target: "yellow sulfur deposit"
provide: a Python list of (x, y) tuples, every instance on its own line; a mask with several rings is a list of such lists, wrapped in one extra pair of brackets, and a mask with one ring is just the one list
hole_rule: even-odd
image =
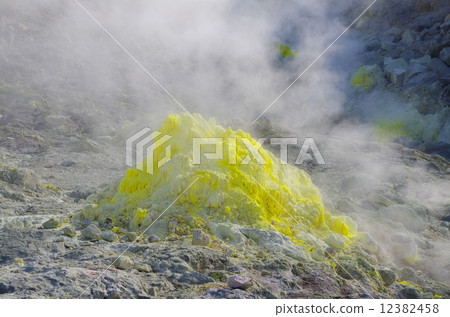
[(350, 80), (353, 86), (357, 86), (361, 87), (366, 88), (376, 85), (381, 79), (381, 72), (380, 68), (376, 65), (371, 65), (369, 66), (364, 66), (360, 67), (356, 73), (352, 76)]
[[(167, 144), (171, 146), (171, 159), (159, 169), (155, 164), (153, 175), (134, 169), (129, 169), (111, 199), (103, 202), (96, 208), (85, 215), (94, 216), (100, 221), (109, 218), (114, 219), (133, 230), (142, 230), (152, 223), (156, 215), (162, 214), (171, 203), (180, 195), (180, 197), (163, 216), (172, 215), (187, 215), (203, 221), (226, 222), (263, 229), (278, 231), (290, 237), (293, 242), (301, 243), (301, 233), (311, 234), (320, 239), (334, 233), (347, 237), (354, 236), (354, 228), (340, 217), (334, 217), (325, 210), (318, 190), (311, 181), (307, 173), (293, 166), (284, 164), (270, 152), (262, 148), (258, 150), (266, 164), (259, 164), (244, 143), (244, 139), (256, 144), (249, 134), (239, 130), (226, 129), (216, 123), (214, 119), (206, 120), (199, 115), (195, 115), (196, 122), (188, 114), (168, 115), (158, 131), (163, 135), (170, 135), (171, 139), (163, 146), (158, 147), (154, 153), (155, 161), (165, 156)], [(193, 162), (193, 138), (220, 138), (223, 151), (223, 159), (205, 159), (204, 153), (215, 153), (215, 147), (208, 145), (202, 145), (201, 150), (202, 159), (199, 165)], [(183, 194), (184, 190), (192, 183), (194, 184)], [(251, 160), (243, 159), (249, 155)]]

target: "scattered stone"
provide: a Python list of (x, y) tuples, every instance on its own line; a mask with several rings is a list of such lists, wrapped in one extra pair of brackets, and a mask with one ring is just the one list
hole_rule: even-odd
[(135, 264), (135, 269), (140, 272), (149, 273), (153, 272), (152, 271), (152, 267), (151, 269), (150, 265), (146, 264), (138, 263), (139, 264)]
[(396, 277), (395, 273), (391, 270), (387, 269), (381, 269), (377, 271), (383, 280), (386, 286), (390, 286), (391, 285), (396, 281)]
[(89, 226), (82, 230), (81, 231), (82, 236), (88, 239), (94, 240), (99, 239), (101, 239), (101, 231), (98, 227), (93, 224), (90, 224)]
[(149, 236), (147, 240), (151, 243), (156, 242), (160, 240), (159, 237), (153, 234)]
[(63, 236), (59, 236), (55, 241), (56, 242), (65, 242), (65, 238)]
[(110, 242), (114, 242), (114, 241), (118, 240), (118, 235), (113, 232), (109, 230), (101, 233), (101, 238), (106, 241)]
[(125, 270), (133, 268), (134, 264), (133, 262), (129, 257), (125, 256), (121, 256), (121, 257), (117, 259), (114, 263), (114, 266), (118, 269)]
[(423, 298), (422, 294), (418, 289), (411, 287), (403, 287), (399, 292), (399, 297), (403, 299), (421, 299)]
[(63, 228), (63, 234), (69, 237), (75, 237), (76, 235), (76, 229), (73, 227), (71, 226), (67, 226)]
[(136, 240), (138, 237), (137, 233), (133, 232), (128, 232), (126, 236), (128, 241), (131, 242), (137, 241)]
[(53, 229), (58, 228), (61, 224), (61, 223), (60, 219), (54, 218), (52, 218), (47, 221), (42, 224), (44, 225), (42, 225), (44, 229)]
[(337, 274), (346, 279), (351, 280), (355, 279), (358, 280), (362, 280), (363, 278), (363, 274), (359, 271), (355, 265), (350, 262), (346, 262), (342, 261), (338, 263), (337, 262), (336, 269)]
[(66, 167), (70, 167), (76, 164), (75, 162), (71, 160), (66, 160), (68, 161), (63, 161), (61, 164), (61, 166)]
[(245, 290), (252, 286), (253, 284), (252, 279), (249, 278), (241, 275), (233, 275), (228, 278), (227, 281), (228, 286), (233, 289), (240, 289)]
[(200, 229), (195, 229), (193, 230), (192, 243), (193, 245), (208, 246), (211, 242), (211, 238), (208, 234), (202, 233), (204, 232)]
[(21, 258), (15, 258), (14, 261), (17, 266), (22, 267), (25, 265), (24, 260)]
[(407, 63), (403, 58), (393, 59), (390, 57), (386, 57), (384, 60), (384, 71), (386, 75), (388, 80), (389, 80), (393, 83), (398, 85), (402, 84), (405, 75), (408, 67)]

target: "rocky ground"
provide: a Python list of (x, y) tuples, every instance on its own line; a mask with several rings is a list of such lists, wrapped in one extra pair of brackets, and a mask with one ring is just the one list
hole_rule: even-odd
[[(449, 241), (450, 237), (449, 164), (450, 123), (449, 112), (450, 20), (443, 4), (438, 1), (419, 1), (420, 5), (410, 7), (389, 5), (373, 11), (368, 22), (358, 26), (358, 35), (367, 44), (361, 53), (364, 79), (353, 79), (352, 102), (337, 122), (373, 121), (378, 114), (366, 114), (362, 106), (370, 97), (382, 95), (407, 104), (407, 115), (399, 115), (394, 121), (406, 122), (407, 126), (421, 124), (423, 128), (404, 131), (386, 143), (351, 140), (338, 135), (314, 135), (327, 164), (323, 166), (308, 163), (301, 166), (321, 190), (326, 207), (334, 214), (347, 216), (357, 223), (360, 238), (347, 249), (335, 241), (323, 242), (323, 250), (317, 250), (310, 259), (303, 258), (298, 247), (282, 234), (233, 224), (211, 224), (190, 234), (177, 237), (121, 231), (114, 233), (103, 223), (75, 220), (71, 216), (103, 196), (125, 172), (123, 143), (131, 128), (116, 125), (124, 109), (118, 106), (116, 116), (107, 113), (101, 125), (83, 107), (61, 107), (58, 98), (45, 97), (39, 86), (24, 83), (23, 74), (7, 68), (0, 82), (0, 298), (372, 298), (450, 298)], [(260, 122), (252, 132), (269, 136), (289, 136), (299, 131), (282, 130), (268, 118)], [(31, 36), (28, 28), (2, 17), (2, 40), (11, 42), (9, 35)], [(80, 101), (68, 97), (60, 102), (75, 105)], [(176, 220), (168, 229), (177, 232)], [(129, 118), (134, 122), (143, 118)]]

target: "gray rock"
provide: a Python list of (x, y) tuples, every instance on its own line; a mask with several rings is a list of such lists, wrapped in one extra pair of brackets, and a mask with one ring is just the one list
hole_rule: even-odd
[(425, 72), (428, 70), (428, 67), (425, 65), (418, 63), (411, 63), (408, 67), (405, 77), (405, 81), (406, 81), (410, 78), (420, 73)]
[(342, 261), (338, 263), (337, 264), (335, 269), (337, 273), (337, 274), (346, 279), (351, 280), (355, 279), (357, 280), (361, 280), (365, 277), (363, 275), (353, 263), (349, 261)]
[(121, 257), (117, 259), (114, 263), (114, 266), (118, 269), (125, 270), (130, 269), (134, 267), (134, 263), (133, 262), (129, 257), (125, 256), (121, 256)]
[(140, 272), (149, 273), (153, 272), (152, 271), (152, 267), (151, 269), (150, 265), (146, 264), (138, 263), (139, 264), (135, 264), (135, 269)]
[(240, 228), (242, 228), (238, 225), (230, 223), (216, 223), (212, 222), (208, 224), (208, 228), (214, 236), (222, 240), (223, 240), (232, 245), (239, 248), (243, 248), (246, 240), (245, 236), (241, 233)]
[(448, 66), (443, 63), (439, 58), (432, 58), (429, 65), (429, 69), (434, 72), (439, 74), (442, 77), (448, 74), (450, 70)]
[(431, 56), (429, 55), (425, 55), (419, 58), (413, 59), (410, 60), (410, 64), (417, 64), (422, 65), (426, 67), (428, 67), (431, 61)]
[(67, 226), (63, 228), (63, 234), (70, 237), (75, 237), (76, 235), (76, 231), (74, 227), (70, 226)]
[(147, 240), (151, 243), (156, 242), (160, 240), (159, 237), (153, 234), (149, 236)]
[(380, 46), (380, 40), (377, 38), (370, 40), (366, 45), (366, 50), (369, 51), (373, 51), (377, 50)]
[(249, 288), (253, 285), (252, 279), (249, 278), (241, 275), (234, 275), (227, 278), (227, 284), (230, 288), (235, 289), (240, 289), (245, 290)]
[(397, 42), (402, 38), (402, 34), (404, 33), (402, 29), (396, 26), (393, 26), (383, 34), (383, 36), (393, 42)]
[(82, 236), (88, 239), (101, 239), (101, 230), (96, 226), (94, 224), (90, 224), (89, 226), (82, 230), (81, 231)]
[(403, 287), (399, 292), (399, 298), (406, 299), (422, 299), (423, 297), (422, 293), (417, 289), (412, 287)]
[(432, 83), (438, 80), (439, 80), (439, 75), (433, 72), (427, 71), (428, 72), (423, 72), (409, 78), (405, 83), (403, 87), (405, 89), (409, 90), (413, 90), (418, 88), (424, 85)]
[(63, 161), (60, 165), (64, 167), (70, 167), (76, 164), (75, 162), (71, 160), (66, 160), (68, 161)]
[(168, 221), (167, 219), (163, 219), (159, 218), (161, 219), (156, 220), (153, 224), (148, 231), (149, 234), (153, 234), (161, 238), (167, 236), (169, 230)]
[(309, 257), (305, 250), (291, 242), (288, 237), (280, 233), (267, 230), (262, 230), (250, 228), (240, 228), (241, 233), (249, 239), (253, 240), (255, 243), (263, 248), (267, 251), (272, 252), (280, 252), (292, 258), (296, 259), (300, 261), (308, 261)]
[[(450, 30), (450, 20), (447, 20), (447, 17), (445, 21), (442, 25), (441, 23), (440, 27), (441, 33), (444, 35), (449, 34)], [(448, 14), (447, 16), (449, 16)]]
[(442, 49), (439, 55), (439, 58), (448, 66), (450, 66), (450, 47), (445, 47), (447, 48)]
[(401, 43), (402, 43), (409, 46), (410, 45), (412, 45), (416, 40), (416, 38), (414, 34), (411, 30), (405, 30), (402, 34)]
[(407, 62), (402, 58), (394, 59), (390, 57), (386, 57), (384, 60), (384, 71), (388, 79), (393, 83), (399, 85), (403, 83), (404, 75), (405, 77), (406, 73), (408, 66)]
[(199, 298), (206, 299), (256, 299), (257, 297), (253, 294), (247, 292), (243, 290), (237, 289), (233, 289), (225, 288), (223, 289), (213, 289), (209, 290), (203, 295)]
[(382, 269), (378, 270), (378, 272), (385, 284), (385, 285), (389, 286), (393, 284), (396, 280), (396, 276), (394, 272), (392, 270), (386, 269)]
[(392, 42), (387, 40), (382, 40), (380, 45), (382, 49), (386, 51), (390, 51), (395, 47), (395, 43)]
[(390, 80), (394, 85), (402, 85), (405, 79), (406, 74), (407, 70), (403, 68), (395, 68), (391, 71), (391, 75)]
[(61, 224), (61, 223), (60, 219), (54, 218), (52, 218), (47, 221), (42, 224), (44, 225), (42, 225), (44, 229), (53, 229), (58, 228)]
[(193, 245), (208, 246), (211, 242), (211, 237), (207, 234), (206, 234), (200, 229), (195, 229), (193, 230), (192, 239), (192, 243)]
[(436, 140), (438, 142), (450, 143), (450, 118), (447, 118)]
[(208, 276), (202, 274), (195, 271), (189, 271), (181, 274), (181, 276), (177, 279), (179, 283), (182, 283), (194, 285), (198, 285), (215, 282), (214, 281), (214, 279)]
[(130, 242), (134, 242), (137, 238), (138, 237), (137, 233), (133, 232), (129, 232), (126, 236), (127, 240)]
[(118, 240), (118, 235), (113, 232), (108, 230), (101, 233), (101, 238), (106, 241), (110, 242), (114, 242), (114, 241)]

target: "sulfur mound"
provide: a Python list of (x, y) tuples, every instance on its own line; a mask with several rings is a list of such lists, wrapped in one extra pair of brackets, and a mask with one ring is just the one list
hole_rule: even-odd
[[(314, 186), (307, 173), (293, 166), (283, 163), (270, 152), (260, 147), (258, 151), (266, 164), (259, 164), (244, 142), (248, 139), (252, 144), (256, 144), (249, 134), (239, 130), (227, 129), (217, 124), (214, 119), (206, 120), (199, 115), (195, 115), (195, 120), (186, 114), (168, 116), (158, 131), (163, 135), (170, 135), (171, 159), (160, 168), (155, 167), (152, 175), (136, 169), (128, 169), (116, 191), (93, 208), (83, 211), (84, 216), (102, 222), (112, 220), (117, 226), (136, 231), (142, 231), (154, 221), (157, 216), (177, 215), (188, 216), (204, 223), (211, 222), (229, 222), (245, 226), (276, 231), (284, 234), (297, 244), (305, 244), (303, 237), (311, 235), (320, 239), (336, 234), (346, 241), (354, 235), (354, 228), (342, 218), (333, 216), (324, 209), (318, 188)], [(205, 159), (204, 153), (215, 153), (215, 148), (208, 146), (201, 146), (202, 159), (200, 164), (193, 164), (193, 138), (218, 138), (223, 141), (223, 159)], [(154, 153), (155, 161), (165, 156), (165, 145), (156, 149)], [(171, 203), (174, 204), (165, 212)], [(178, 201), (173, 202), (179, 196)]]

